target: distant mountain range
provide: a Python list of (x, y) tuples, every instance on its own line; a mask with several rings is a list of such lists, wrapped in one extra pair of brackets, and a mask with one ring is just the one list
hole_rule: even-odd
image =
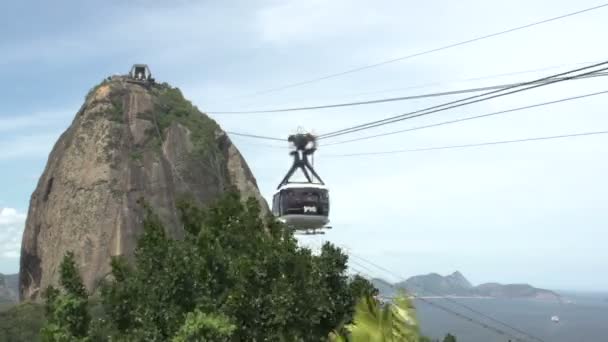
[(432, 273), (424, 275), (413, 276), (402, 282), (392, 284), (382, 279), (373, 279), (372, 281), (382, 296), (394, 296), (397, 288), (401, 288), (418, 296), (428, 297), (441, 296), (468, 297), (484, 297), (514, 299), (530, 299), (556, 301), (561, 301), (560, 295), (550, 290), (536, 288), (527, 284), (510, 284), (486, 283), (474, 286), (459, 272), (457, 271), (444, 277), (436, 273)]
[(16, 303), (18, 300), (18, 274), (5, 275), (0, 273), (0, 304), (11, 303)]
[[(396, 295), (396, 288), (402, 288), (418, 296), (431, 297), (437, 296), (472, 297), (484, 297), (514, 299), (530, 299), (556, 301), (562, 301), (561, 296), (555, 292), (550, 290), (537, 288), (527, 284), (510, 284), (488, 283), (473, 286), (460, 272), (456, 271), (446, 276), (442, 276), (436, 273), (413, 276), (404, 281), (393, 284), (382, 279), (376, 278), (371, 280), (382, 296), (390, 297)], [(16, 303), (18, 300), (18, 274), (4, 275), (0, 273), (0, 304), (7, 303)]]

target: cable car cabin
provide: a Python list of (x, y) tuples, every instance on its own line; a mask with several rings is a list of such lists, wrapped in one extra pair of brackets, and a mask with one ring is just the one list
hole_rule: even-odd
[(154, 82), (154, 80), (148, 67), (146, 64), (136, 64), (134, 65), (133, 65), (130, 72), (129, 73), (129, 77), (131, 82), (142, 83)]
[(323, 228), (329, 223), (329, 198), (328, 189), (324, 186), (319, 184), (305, 183), (289, 183), (280, 187), (274, 195), (272, 210), (274, 215), (288, 226), (297, 230), (311, 230)]

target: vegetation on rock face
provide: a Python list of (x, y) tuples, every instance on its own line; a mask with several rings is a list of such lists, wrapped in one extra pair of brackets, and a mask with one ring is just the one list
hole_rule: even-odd
[(352, 282), (346, 274), (347, 255), (327, 242), (319, 255), (313, 255), (310, 250), (299, 247), (293, 235), (270, 216), (266, 221), (259, 218), (260, 209), (257, 201), (250, 199), (244, 204), (237, 193), (231, 192), (212, 206), (203, 210), (189, 202), (182, 202), (179, 207), (186, 236), (183, 240), (169, 240), (159, 219), (149, 208), (143, 231), (135, 253), (135, 265), (129, 265), (122, 257), (112, 260), (112, 273), (114, 280), (103, 285), (101, 295), (103, 310), (91, 323), (87, 309), (85, 292), (75, 270), (72, 256), (68, 254), (62, 265), (62, 291), (49, 289), (47, 312), (48, 321), (43, 330), (45, 341), (104, 341), (108, 340), (131, 341), (325, 341), (331, 331), (338, 330), (352, 320), (357, 297), (372, 295), (378, 292), (364, 278), (355, 278)]
[(108, 83), (109, 81), (108, 79), (104, 79), (98, 84), (91, 88), (85, 96), (85, 100), (90, 98), (100, 87)]
[(109, 114), (109, 120), (120, 123), (124, 123), (124, 111), (123, 104), (125, 92), (123, 91), (118, 91), (114, 90), (114, 94), (112, 94), (111, 101), (111, 106), (108, 110)]
[(215, 121), (205, 116), (189, 101), (184, 98), (180, 90), (177, 88), (165, 87), (152, 90), (156, 98), (154, 111), (145, 116), (152, 116), (151, 119), (155, 120), (161, 133), (164, 137), (167, 129), (174, 123), (178, 123), (189, 129), (191, 133), (191, 137), (195, 150), (200, 151), (205, 149), (215, 141), (215, 132), (219, 127)]
[(225, 160), (216, 139), (216, 134), (220, 129), (216, 122), (202, 113), (189, 101), (184, 98), (180, 90), (166, 85), (155, 86), (151, 91), (154, 98), (154, 107), (152, 111), (141, 114), (141, 117), (151, 121), (153, 126), (148, 133), (150, 139), (148, 144), (159, 148), (167, 136), (168, 128), (174, 124), (178, 124), (188, 129), (193, 148), (190, 155), (180, 157), (193, 161), (197, 161), (200, 167), (214, 176), (216, 183), (223, 189), (226, 184)]

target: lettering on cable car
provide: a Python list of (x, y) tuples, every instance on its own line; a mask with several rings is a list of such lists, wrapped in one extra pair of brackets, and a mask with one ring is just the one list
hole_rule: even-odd
[(317, 211), (317, 207), (315, 206), (305, 206), (303, 207), (304, 213), (312, 212), (310, 213), (316, 213)]

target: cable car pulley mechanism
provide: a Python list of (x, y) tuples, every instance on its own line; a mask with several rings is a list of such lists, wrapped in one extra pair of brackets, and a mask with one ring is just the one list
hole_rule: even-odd
[[(315, 135), (299, 132), (288, 137), (288, 141), (294, 150), (289, 153), (293, 158), (293, 164), (279, 185), (274, 195), (272, 208), (273, 214), (290, 228), (305, 234), (324, 234), (323, 229), (331, 229), (329, 225), (329, 190), (308, 160), (317, 149), (317, 141)], [(306, 178), (306, 182), (291, 182), (290, 179), (299, 168)]]

